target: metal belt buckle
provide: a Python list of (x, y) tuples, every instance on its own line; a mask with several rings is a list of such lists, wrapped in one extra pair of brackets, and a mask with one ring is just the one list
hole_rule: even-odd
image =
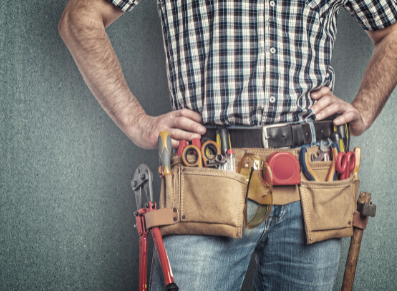
[(266, 125), (262, 127), (262, 139), (263, 147), (265, 148), (269, 148), (268, 142), (269, 138), (267, 131), (267, 129), (271, 128), (280, 127), (288, 126), (291, 123), (278, 123), (280, 124), (276, 124)]

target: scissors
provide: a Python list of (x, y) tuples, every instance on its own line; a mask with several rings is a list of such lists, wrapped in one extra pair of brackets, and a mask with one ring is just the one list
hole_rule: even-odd
[[(185, 166), (190, 167), (205, 167), (215, 167), (226, 162), (226, 161), (221, 154), (220, 148), (216, 142), (210, 140), (205, 142), (201, 148), (195, 145), (189, 145), (184, 148), (182, 155), (182, 159)], [(196, 157), (196, 161), (190, 162), (187, 155), (193, 152)], [(212, 152), (215, 155), (208, 155)]]
[(354, 170), (356, 162), (356, 158), (354, 153), (351, 151), (346, 152), (348, 153), (341, 152), (338, 154), (335, 167), (337, 172), (341, 174), (340, 179), (340, 180), (349, 179), (350, 177), (351, 172)]

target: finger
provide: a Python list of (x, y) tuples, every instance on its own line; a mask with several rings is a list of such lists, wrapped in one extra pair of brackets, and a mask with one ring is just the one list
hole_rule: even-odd
[(341, 115), (334, 119), (334, 121), (333, 121), (336, 126), (341, 125), (347, 123), (353, 123), (360, 120), (361, 118), (361, 117), (358, 111), (355, 111), (351, 110), (345, 112)]
[(312, 92), (310, 96), (313, 99), (318, 99), (325, 95), (331, 94), (331, 90), (327, 87), (325, 86), (320, 89), (320, 90)]
[(358, 136), (362, 134), (365, 130), (365, 125), (361, 116), (361, 115), (358, 110), (354, 110), (352, 111), (348, 111), (343, 114), (334, 120), (334, 123), (336, 126), (347, 123), (350, 123), (350, 128), (352, 137), (353, 136)]
[(318, 112), (316, 112), (316, 120), (321, 120), (326, 118), (336, 113), (342, 113), (346, 110), (343, 110), (343, 105), (342, 107), (341, 103), (332, 103), (327, 106), (323, 108)]
[(176, 140), (171, 138), (172, 146), (172, 148), (178, 148), (179, 144), (179, 140)]
[(336, 97), (328, 95), (327, 95), (325, 96), (324, 96), (315, 103), (311, 108), (315, 113), (317, 118), (319, 118), (317, 115), (325, 108), (329, 106), (333, 103), (339, 102), (339, 101)]
[(168, 125), (172, 128), (182, 129), (193, 133), (197, 133), (201, 135), (205, 133), (206, 129), (203, 125), (187, 117), (183, 117), (174, 118), (170, 119)]
[(184, 109), (178, 110), (171, 112), (172, 116), (175, 117), (186, 117), (197, 122), (201, 123), (202, 119), (201, 114), (189, 109), (185, 108)]
[(191, 141), (192, 140), (195, 138), (201, 138), (201, 135), (196, 133), (186, 131), (176, 128), (171, 128), (169, 131), (171, 138), (178, 141), (183, 140)]

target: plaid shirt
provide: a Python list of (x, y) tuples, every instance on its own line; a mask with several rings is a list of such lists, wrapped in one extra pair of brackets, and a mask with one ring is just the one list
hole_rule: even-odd
[[(337, 29), (336, 23), (339, 10), (342, 5), (354, 17), (365, 30), (377, 30), (387, 27), (396, 21), (397, 11), (396, 0), (216, 0), (157, 0), (158, 12), (161, 19), (170, 96), (173, 109), (189, 108), (202, 114), (203, 124), (247, 125), (254, 126), (272, 123), (299, 121), (309, 117), (312, 113), (310, 109), (314, 102), (310, 97), (310, 92), (326, 85), (333, 90), (335, 75), (330, 63)], [(139, 0), (110, 0), (124, 11), (128, 11), (138, 4)]]

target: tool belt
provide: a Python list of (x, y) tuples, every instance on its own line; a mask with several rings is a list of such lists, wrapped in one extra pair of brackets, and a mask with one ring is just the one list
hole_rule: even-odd
[[(156, 219), (163, 222), (160, 228), (162, 235), (185, 234), (210, 235), (225, 236), (235, 238), (241, 238), (244, 225), (243, 214), (248, 182), (246, 176), (234, 172), (208, 168), (185, 167), (181, 156), (173, 156), (171, 162), (171, 175), (166, 175), (162, 179), (159, 207), (164, 213), (163, 217)], [(274, 205), (283, 205), (300, 200), (302, 207), (306, 231), (307, 245), (328, 239), (353, 236), (353, 213), (355, 212), (359, 182), (353, 174), (349, 179), (330, 182), (325, 182), (332, 161), (308, 162), (320, 181), (310, 181), (301, 173), (301, 183), (297, 185), (291, 185), (273, 186), (272, 196)], [(247, 152), (260, 156), (264, 161), (270, 155), (277, 152), (289, 152), (299, 160), (299, 149), (249, 148), (235, 148), (238, 144), (237, 139), (233, 140), (234, 133), (230, 129), (230, 137), (234, 146), (236, 165), (238, 165), (243, 157)], [(248, 198), (261, 204), (262, 193), (256, 193), (250, 190)], [(319, 151), (319, 147), (311, 147), (306, 149), (309, 155), (313, 153), (317, 155)], [(245, 134), (251, 130), (240, 131)], [(292, 130), (291, 137), (295, 136)]]

